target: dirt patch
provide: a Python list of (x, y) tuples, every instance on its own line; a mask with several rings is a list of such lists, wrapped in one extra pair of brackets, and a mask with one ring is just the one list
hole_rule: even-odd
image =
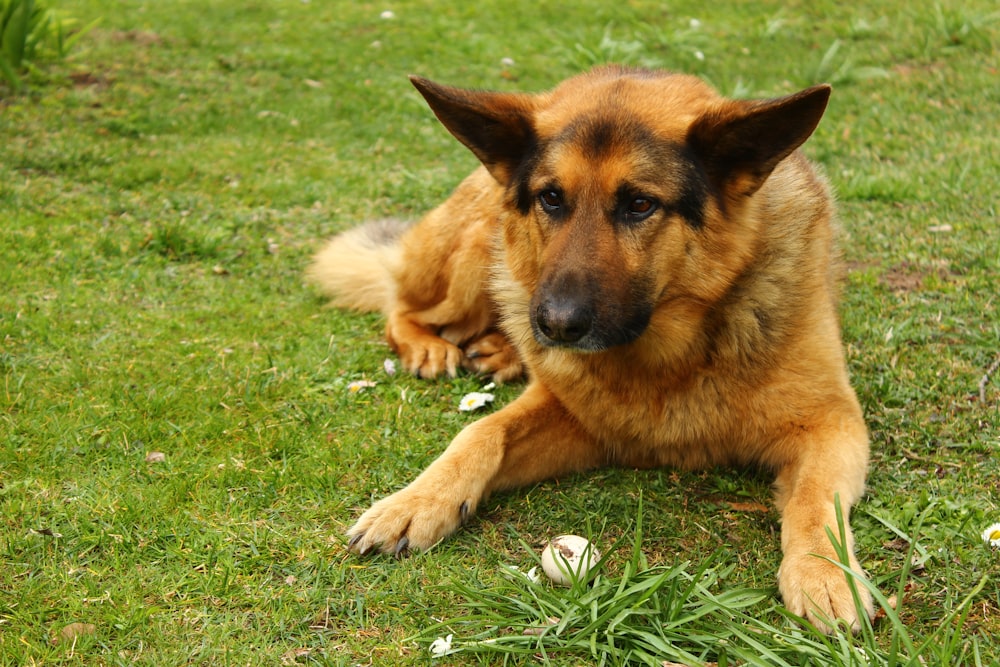
[(153, 32), (139, 30), (119, 31), (117, 30), (110, 33), (110, 39), (114, 42), (130, 42), (135, 43), (141, 46), (158, 46), (164, 43), (164, 39), (158, 34)]
[(913, 292), (923, 289), (925, 281), (928, 277), (934, 276), (941, 282), (949, 282), (954, 274), (949, 268), (948, 262), (941, 260), (929, 266), (920, 265), (910, 262), (903, 262), (887, 269), (879, 279), (880, 283), (888, 287), (895, 292)]

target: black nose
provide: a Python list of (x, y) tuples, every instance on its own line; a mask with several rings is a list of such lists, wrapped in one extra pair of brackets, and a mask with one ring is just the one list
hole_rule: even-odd
[(591, 308), (586, 305), (564, 298), (554, 298), (541, 302), (537, 307), (535, 313), (535, 321), (538, 331), (554, 344), (572, 344), (578, 342), (590, 333), (593, 325), (594, 314)]

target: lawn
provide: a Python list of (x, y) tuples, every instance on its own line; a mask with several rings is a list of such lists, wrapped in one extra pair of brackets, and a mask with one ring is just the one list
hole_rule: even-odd
[[(20, 93), (0, 88), (0, 665), (373, 665), (550, 662), (554, 664), (703, 664), (997, 664), (1000, 654), (1000, 552), (980, 536), (1000, 515), (1000, 228), (997, 217), (1000, 14), (992, 2), (658, 2), (387, 1), (217, 0), (206, 3), (70, 0), (57, 7), (83, 25), (101, 19), (65, 58), (35, 61)], [(368, 218), (418, 216), (446, 196), (476, 162), (434, 119), (405, 77), (410, 73), (461, 86), (538, 92), (594, 64), (612, 60), (700, 74), (728, 96), (775, 97), (824, 80), (835, 85), (831, 106), (805, 152), (824, 166), (839, 194), (847, 266), (842, 316), (851, 374), (872, 431), (870, 489), (852, 517), (860, 560), (891, 605), (861, 637), (825, 640), (783, 617), (774, 584), (781, 553), (767, 475), (753, 471), (600, 471), (494, 497), (464, 531), (430, 551), (403, 559), (349, 557), (344, 533), (363, 508), (411, 480), (475, 414), (457, 411), (459, 399), (485, 382), (470, 375), (431, 383), (388, 372), (380, 318), (332, 310), (303, 283), (303, 270), (325, 237)], [(640, 604), (628, 582), (656, 591), (671, 643), (646, 661), (637, 650), (641, 634), (617, 637), (607, 624), (579, 637), (519, 633), (553, 611), (620, 614)], [(592, 588), (566, 590), (532, 584), (507, 567), (531, 568), (544, 541), (560, 533), (590, 534), (608, 556)], [(474, 652), (432, 659), (431, 641), (446, 636)], [(488, 411), (516, 397), (519, 386), (502, 386)], [(500, 645), (474, 642), (515, 637), (504, 655)]]

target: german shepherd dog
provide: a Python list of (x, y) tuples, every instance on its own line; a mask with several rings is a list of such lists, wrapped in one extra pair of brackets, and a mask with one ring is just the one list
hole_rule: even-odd
[[(844, 520), (864, 489), (869, 443), (861, 409), (848, 380), (839, 332), (833, 203), (825, 179), (797, 150), (815, 129), (827, 105), (831, 87), (822, 84), (778, 99), (742, 101), (723, 98), (696, 77), (609, 65), (570, 79), (550, 92), (535, 95), (463, 90), (411, 77), (441, 123), (483, 163), (444, 203), (407, 229), (392, 222), (369, 223), (336, 237), (318, 254), (306, 274), (337, 306), (384, 312), (388, 341), (407, 370), (427, 379), (464, 368), (504, 381), (527, 375), (527, 386), (516, 401), (464, 428), (441, 455), (409, 485), (370, 507), (349, 531), (349, 549), (360, 554), (428, 548), (458, 529), (490, 493), (600, 466), (704, 468), (719, 465), (758, 466), (774, 471), (783, 556), (778, 576), (780, 594), (789, 609), (828, 632), (837, 618), (858, 629), (858, 607), (827, 531), (838, 534), (837, 501)], [(863, 585), (855, 587), (870, 617), (872, 600)], [(853, 553), (853, 538), (848, 527), (846, 547)]]

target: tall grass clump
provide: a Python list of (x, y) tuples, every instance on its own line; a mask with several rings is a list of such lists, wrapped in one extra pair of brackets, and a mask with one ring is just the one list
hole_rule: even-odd
[(43, 57), (65, 58), (73, 45), (95, 25), (96, 21), (78, 30), (73, 29), (77, 22), (73, 19), (60, 17), (56, 11), (34, 0), (0, 0), (0, 74), (9, 87), (18, 92), (23, 89), (22, 73)]
[[(562, 656), (596, 665), (625, 665), (713, 667), (728, 665), (783, 667), (814, 665), (841, 667), (857, 666), (916, 667), (926, 664), (979, 664), (980, 648), (977, 641), (964, 641), (961, 629), (973, 601), (986, 583), (986, 577), (952, 609), (948, 610), (935, 630), (923, 637), (907, 628), (900, 616), (916, 541), (900, 533), (911, 545), (892, 596), (886, 596), (874, 584), (850, 571), (844, 519), (838, 511), (838, 531), (827, 531), (839, 557), (836, 563), (850, 580), (863, 626), (856, 635), (843, 626), (829, 636), (774, 602), (774, 590), (727, 585), (736, 566), (710, 556), (695, 564), (690, 561), (650, 567), (643, 551), (641, 500), (629, 559), (617, 574), (608, 571), (606, 554), (589, 575), (565, 589), (515, 567), (506, 568), (500, 582), (491, 586), (451, 582), (447, 589), (464, 599), (465, 615), (434, 624), (417, 639), (439, 637), (429, 648), (437, 656), (464, 654), (486, 663), (519, 664), (531, 655), (547, 663)], [(879, 605), (875, 623), (868, 620), (858, 594), (859, 587), (866, 587)], [(621, 542), (607, 551), (612, 555)]]

